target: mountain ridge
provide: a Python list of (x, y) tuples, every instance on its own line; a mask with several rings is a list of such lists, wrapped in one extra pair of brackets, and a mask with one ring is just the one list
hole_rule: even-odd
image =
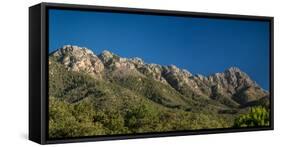
[[(56, 58), (56, 61), (64, 65), (69, 70), (80, 72), (82, 71), (98, 79), (106, 78), (106, 72), (115, 76), (122, 76), (133, 75), (144, 76), (170, 86), (182, 94), (189, 97), (194, 97), (198, 96), (213, 99), (220, 99), (217, 97), (224, 97), (226, 101), (231, 101), (232, 105), (244, 105), (248, 103), (262, 98), (269, 94), (263, 89), (244, 72), (237, 67), (231, 67), (222, 72), (212, 74), (208, 76), (204, 76), (199, 74), (194, 75), (186, 69), (181, 69), (174, 65), (162, 65), (151, 63), (145, 63), (140, 57), (128, 58), (123, 58), (107, 50), (105, 50), (101, 53), (97, 55), (90, 49), (83, 47), (67, 45), (49, 54), (50, 56)], [(188, 94), (185, 92), (188, 91)]]
[(270, 108), (269, 93), (261, 89), (248, 75), (237, 68), (231, 68), (219, 73), (208, 76), (204, 76), (197, 74), (193, 75), (189, 71), (179, 68), (174, 65), (162, 66), (162, 65), (146, 63), (142, 59), (137, 57), (131, 58), (123, 58), (109, 51), (104, 51), (100, 54), (96, 55), (92, 50), (81, 47), (67, 45), (49, 54), (48, 70), (49, 74), (49, 87), (48, 91), (49, 101), (49, 127), (48, 132), (50, 138), (59, 138), (104, 135), (129, 134), (159, 132), (182, 131), (206, 129), (237, 128), (251, 126), (249, 127), (269, 126), (269, 114)]

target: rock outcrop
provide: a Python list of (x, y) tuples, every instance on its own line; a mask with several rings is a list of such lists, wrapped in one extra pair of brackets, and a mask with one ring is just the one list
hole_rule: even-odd
[(50, 56), (56, 58), (58, 62), (59, 62), (62, 64), (69, 70), (80, 72), (84, 72), (89, 74), (95, 77), (100, 78), (102, 73), (104, 69), (104, 65), (100, 59), (94, 54), (92, 50), (86, 48), (75, 46), (66, 45), (51, 54)]
[(223, 96), (224, 100), (234, 101), (240, 106), (267, 96), (268, 92), (264, 90), (245, 73), (236, 67), (232, 67), (220, 73), (216, 73), (209, 76), (204, 76), (199, 74), (193, 75), (187, 70), (178, 68), (174, 65), (165, 66), (156, 64), (151, 64), (145, 63), (142, 59), (137, 57), (133, 58), (123, 58), (109, 51), (105, 50), (100, 55), (95, 55), (92, 50), (76, 46), (67, 45), (50, 54), (50, 57), (54, 57), (59, 62), (65, 66), (69, 70), (87, 73), (92, 76), (98, 78), (102, 78), (105, 72), (118, 74), (120, 76), (130, 74), (140, 75), (160, 82), (169, 85), (182, 94), (189, 97), (203, 97), (211, 99), (218, 99)]

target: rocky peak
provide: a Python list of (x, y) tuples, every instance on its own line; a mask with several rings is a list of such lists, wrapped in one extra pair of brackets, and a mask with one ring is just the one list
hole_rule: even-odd
[(208, 78), (201, 74), (197, 74), (193, 77), (196, 78), (199, 80), (204, 81), (202, 82), (207, 82), (208, 80)]
[(61, 48), (50, 55), (56, 57), (57, 61), (63, 64), (68, 70), (77, 71), (77, 72), (82, 71), (94, 76), (95, 77), (100, 77), (101, 72), (104, 70), (104, 66), (103, 64), (98, 57), (94, 54), (92, 50), (82, 47), (67, 45)]
[(111, 71), (115, 71), (118, 72), (119, 76), (121, 74), (128, 74), (128, 71), (134, 71), (133, 74), (135, 71), (135, 66), (133, 62), (129, 59), (125, 58), (123, 58), (109, 51), (105, 50), (99, 56), (100, 59), (104, 64), (107, 70)]
[(64, 46), (52, 54), (55, 56), (62, 56), (67, 55), (65, 54), (72, 55), (77, 57), (79, 56), (81, 57), (86, 54), (90, 54), (94, 55), (93, 51), (84, 47), (81, 47), (69, 45), (66, 45)]
[(226, 68), (225, 72), (237, 73), (241, 73), (242, 71), (237, 67), (231, 67), (227, 69)]
[(105, 50), (98, 56), (102, 61), (104, 63), (106, 63), (110, 61), (114, 56), (115, 55), (111, 52), (107, 50)]
[(192, 88), (195, 92), (197, 87), (198, 87), (194, 81), (192, 81), (191, 76), (192, 78), (192, 74), (188, 71), (184, 69), (181, 69), (177, 67), (174, 65), (170, 65), (168, 66), (164, 66), (163, 69), (163, 75), (167, 82), (173, 87), (178, 90), (182, 89), (187, 86)]
[(144, 62), (141, 58), (135, 57), (134, 58), (130, 58), (129, 60), (138, 67), (142, 66), (143, 64), (144, 66)]
[(180, 69), (174, 65), (168, 65), (166, 68), (167, 73), (168, 72), (175, 73), (179, 73), (180, 71)]
[(110, 57), (113, 57), (113, 53), (107, 50), (102, 50), (104, 51), (100, 54)]
[(236, 101), (241, 104), (244, 104), (254, 100), (256, 100), (268, 94), (267, 93), (267, 92), (262, 89), (257, 83), (250, 78), (247, 74), (236, 67), (232, 67), (228, 69), (227, 68), (224, 72), (213, 74), (215, 75), (208, 76), (208, 79), (211, 87), (216, 87), (214, 92), (213, 90), (213, 92), (218, 93), (224, 96), (233, 98)]
[(250, 78), (246, 73), (241, 71), (239, 68), (235, 67), (232, 67), (230, 68), (224, 72), (226, 77), (229, 79), (229, 83), (230, 83), (234, 84), (233, 83), (238, 85), (245, 84), (244, 86), (259, 86), (254, 81), (250, 79)]
[(162, 74), (163, 74), (163, 67), (161, 65), (155, 64), (151, 63), (153, 64), (144, 64), (142, 60), (136, 64), (137, 70), (141, 73), (157, 81), (159, 81), (165, 84), (167, 84), (167, 82), (165, 78), (164, 78)]
[[(236, 67), (232, 67), (222, 72), (208, 76), (204, 76), (199, 74), (193, 75), (188, 71), (184, 69), (181, 69), (174, 65), (164, 66), (157, 64), (147, 64), (142, 59), (137, 57), (133, 58), (123, 58), (109, 51), (105, 50), (99, 55), (97, 57), (92, 50), (85, 48), (76, 46), (66, 45), (49, 55), (55, 57), (56, 60), (65, 66), (68, 70), (77, 71), (83, 71), (95, 77), (100, 77), (109, 75), (122, 76), (133, 75), (144, 76), (171, 86), (172, 87), (183, 94), (191, 95), (202, 96), (206, 98), (209, 98), (221, 95), (236, 101), (240, 104), (244, 104), (254, 100), (258, 99), (267, 95), (267, 92), (261, 88), (245, 73)], [(106, 70), (106, 74), (102, 73)]]
[(169, 66), (165, 66), (164, 69), (165, 74), (171, 74), (181, 76), (183, 76), (187, 78), (193, 75), (188, 71), (184, 69), (181, 69), (174, 65), (167, 65)]
[(210, 81), (214, 84), (218, 84), (223, 87), (229, 90), (231, 93), (238, 90), (242, 88), (253, 86), (253, 87), (257, 87), (258, 85), (252, 80), (250, 78), (246, 73), (242, 72), (239, 68), (235, 67), (232, 67), (228, 69), (221, 73), (217, 73), (208, 77)]

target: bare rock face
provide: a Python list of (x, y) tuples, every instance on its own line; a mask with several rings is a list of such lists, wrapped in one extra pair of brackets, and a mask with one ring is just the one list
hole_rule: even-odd
[(100, 59), (89, 49), (76, 46), (73, 46), (67, 45), (50, 55), (56, 57), (60, 63), (61, 63), (69, 70), (75, 71), (78, 72), (84, 72), (96, 77), (100, 78), (102, 73), (104, 69), (104, 66)]
[(174, 65), (165, 66), (156, 64), (151, 64), (145, 63), (142, 59), (137, 57), (133, 58), (123, 58), (109, 51), (105, 50), (97, 56), (89, 49), (76, 46), (67, 45), (63, 47), (55, 52), (50, 54), (51, 57), (54, 57), (69, 70), (87, 73), (97, 78), (102, 78), (105, 73), (119, 76), (117, 77), (130, 75), (146, 77), (160, 82), (169, 85), (179, 92), (188, 97), (194, 97), (201, 96), (206, 98), (217, 99), (221, 97), (230, 101), (234, 101), (242, 105), (255, 101), (268, 96), (268, 92), (264, 90), (245, 73), (236, 67), (232, 67), (220, 73), (216, 73), (209, 76), (204, 76), (199, 74), (193, 75), (187, 70), (178, 68)]
[(192, 75), (192, 74), (185, 70), (182, 70), (175, 66), (175, 65), (171, 65), (169, 66), (165, 66), (163, 71), (163, 75), (165, 78), (169, 83), (170, 84), (177, 89), (178, 89), (182, 86), (184, 86), (184, 84), (188, 83), (189, 79)]
[(217, 73), (208, 77), (211, 83), (213, 84), (217, 84), (224, 88), (229, 94), (233, 94), (237, 91), (244, 88), (244, 87), (248, 87), (252, 86), (254, 87), (258, 86), (255, 82), (250, 79), (248, 75), (240, 70), (240, 69), (236, 67), (232, 67), (224, 71), (223, 73)]
[(125, 71), (123, 72), (127, 71), (136, 69), (135, 68), (135, 66), (132, 62), (131, 63), (129, 59), (120, 57), (117, 55), (110, 52), (106, 50), (104, 51), (98, 56), (106, 67), (107, 69), (112, 70)]
[(163, 67), (161, 65), (155, 64), (139, 64), (141, 65), (137, 65), (138, 69), (138, 71), (150, 78), (151, 78), (162, 83), (167, 84), (168, 84), (166, 80), (163, 76), (162, 74), (163, 70)]
[(114, 57), (113, 54), (114, 53), (109, 52), (111, 51), (105, 50), (98, 56), (100, 58), (103, 63), (107, 63), (111, 61), (110, 60)]
[(241, 104), (245, 104), (252, 101), (257, 100), (267, 95), (268, 93), (261, 88), (257, 83), (250, 79), (250, 78), (246, 73), (242, 72), (239, 68), (235, 67), (231, 67), (223, 72), (224, 73), (217, 73), (208, 77), (211, 86), (216, 86), (217, 91), (216, 92), (227, 97), (230, 97), (236, 101)]
[(216, 73), (207, 77), (202, 75), (193, 75), (187, 71), (179, 69), (175, 66), (169, 66), (163, 69), (163, 75), (167, 82), (178, 91), (188, 88), (194, 94), (198, 96), (207, 97), (211, 98), (214, 96), (222, 96), (230, 99), (235, 101), (240, 104), (245, 104), (259, 99), (268, 95), (268, 93), (264, 90), (252, 80), (250, 78), (247, 74), (243, 72), (237, 67), (232, 67), (228, 69), (221, 73)]
[[(176, 90), (180, 91), (188, 89), (191, 90), (192, 93), (196, 95), (206, 96), (207, 97), (205, 88), (204, 90), (201, 89), (206, 87), (202, 84), (203, 76), (198, 77), (197, 75), (193, 75), (188, 71), (184, 69), (180, 69), (177, 67), (173, 65), (169, 66), (167, 66), (164, 68), (163, 75), (170, 85), (176, 89)], [(199, 79), (202, 78), (202, 80)]]

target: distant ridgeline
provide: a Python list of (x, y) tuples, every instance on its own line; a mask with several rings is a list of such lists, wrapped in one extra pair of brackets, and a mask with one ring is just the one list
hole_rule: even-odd
[(216, 73), (207, 77), (200, 75), (193, 75), (188, 71), (177, 67), (173, 65), (167, 66), (145, 63), (141, 58), (123, 58), (108, 51), (104, 51), (98, 55), (94, 54), (92, 50), (76, 46), (67, 45), (49, 54), (49, 134), (50, 138), (78, 137), (85, 136), (138, 133), (153, 132), (162, 132), (184, 130), (242, 127), (248, 127), (269, 126), (269, 93), (263, 89), (245, 73), (236, 67), (232, 67), (220, 73)]

